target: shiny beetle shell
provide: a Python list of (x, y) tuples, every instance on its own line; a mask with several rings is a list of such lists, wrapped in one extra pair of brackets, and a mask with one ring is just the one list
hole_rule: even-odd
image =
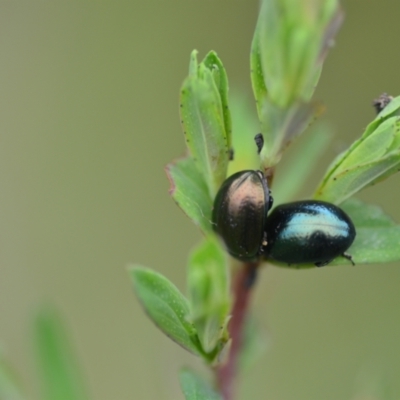
[(352, 262), (351, 256), (344, 253), (349, 248), (355, 239), (356, 233), (353, 223), (347, 214), (341, 208), (326, 202), (309, 200), (283, 204), (277, 207), (270, 213), (266, 221), (267, 245), (265, 251), (266, 257), (286, 264), (301, 264), (312, 263), (318, 266), (326, 265), (341, 254)]
[(239, 260), (246, 261), (257, 259), (262, 251), (262, 246), (265, 239), (265, 223), (268, 210), (272, 204), (272, 199), (269, 194), (269, 191), (265, 177), (261, 171), (247, 170), (236, 173), (225, 180), (215, 198), (212, 218), (213, 228), (222, 238), (230, 254)]

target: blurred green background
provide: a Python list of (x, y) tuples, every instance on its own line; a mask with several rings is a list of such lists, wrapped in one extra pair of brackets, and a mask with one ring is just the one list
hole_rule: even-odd
[[(182, 400), (176, 371), (184, 364), (200, 365), (181, 349), (162, 335), (145, 316), (132, 292), (125, 266), (134, 261), (157, 269), (184, 290), (187, 252), (201, 238), (199, 233), (168, 196), (168, 183), (163, 169), (166, 163), (185, 152), (178, 114), (178, 90), (187, 72), (190, 51), (197, 47), (202, 58), (209, 49), (216, 50), (226, 66), (231, 87), (240, 90), (251, 99), (249, 72), (249, 50), (258, 10), (258, 1), (104, 1), (94, 2), (62, 1), (0, 1), (0, 313), (0, 345), (21, 375), (27, 392), (37, 399), (39, 388), (31, 336), (33, 315), (41, 304), (55, 304), (62, 312), (86, 376), (93, 400)], [(393, 384), (394, 399), (400, 398), (400, 262), (386, 265), (326, 268), (299, 271), (272, 267), (263, 269), (254, 298), (254, 313), (269, 342), (268, 353), (242, 378), (242, 399), (293, 400), (327, 400), (350, 399), (363, 379), (369, 384), (383, 376)], [(338, 133), (311, 180), (305, 185), (303, 195), (311, 193), (330, 160), (356, 138), (375, 114), (370, 101), (385, 91), (397, 96), (400, 92), (398, 50), (400, 1), (342, 1), (346, 16), (345, 23), (327, 60), (316, 96), (328, 107), (325, 117)], [(400, 222), (400, 178), (395, 176), (381, 185), (363, 192), (360, 198), (383, 206), (386, 211)], [(250, 141), (257, 132), (248, 132)]]

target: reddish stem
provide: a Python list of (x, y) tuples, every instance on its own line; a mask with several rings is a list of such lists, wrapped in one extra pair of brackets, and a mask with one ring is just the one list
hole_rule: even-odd
[(243, 343), (243, 334), (247, 311), (250, 299), (251, 290), (254, 282), (256, 270), (258, 263), (246, 263), (238, 272), (235, 277), (233, 284), (234, 301), (231, 315), (232, 315), (228, 328), (230, 336), (232, 341), (227, 361), (218, 367), (216, 371), (217, 384), (224, 400), (233, 400), (235, 392), (235, 378), (238, 366), (238, 359)]

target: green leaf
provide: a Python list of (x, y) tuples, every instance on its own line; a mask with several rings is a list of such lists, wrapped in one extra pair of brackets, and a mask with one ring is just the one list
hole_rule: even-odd
[(336, 0), (309, 0), (301, 2), (290, 0), (263, 0), (252, 44), (251, 57), (251, 71), (252, 85), (265, 144), (261, 154), (262, 165), (265, 169), (273, 167), (279, 162), (282, 152), (293, 139), (304, 131), (310, 123), (321, 111), (318, 105), (310, 103), (310, 101), (320, 76), (323, 61), (342, 20), (342, 14)]
[(20, 385), (17, 378), (15, 374), (0, 355), (0, 400), (25, 400), (20, 389)]
[(370, 123), (367, 127), (361, 138), (356, 141), (344, 152), (337, 157), (329, 167), (317, 189), (314, 195), (315, 199), (326, 200), (338, 204), (364, 188), (373, 185), (398, 171), (400, 166), (400, 119), (398, 115), (400, 107), (400, 98), (398, 97), (391, 101), (382, 111), (375, 120)]
[(196, 225), (205, 233), (212, 231), (211, 224), (212, 201), (209, 194), (207, 186), (202, 176), (196, 166), (192, 158), (188, 157), (179, 160), (174, 163), (170, 164), (166, 167), (166, 172), (169, 178), (171, 184), (170, 193), (177, 204)]
[[(400, 260), (400, 225), (397, 224), (378, 207), (373, 205), (366, 204), (356, 199), (349, 199), (340, 206), (349, 214), (355, 225), (356, 229), (356, 238), (353, 244), (347, 252), (353, 256), (353, 259), (356, 264), (388, 262)], [(342, 258), (338, 258), (331, 263), (334, 264), (347, 264), (346, 260)]]
[(214, 80), (218, 90), (221, 102), (224, 121), (225, 132), (227, 141), (227, 146), (229, 150), (231, 148), (232, 134), (232, 124), (229, 106), (228, 97), (229, 86), (228, 83), (228, 78), (224, 67), (222, 62), (214, 51), (210, 51), (207, 55), (203, 61), (204, 65), (212, 72)]
[(222, 400), (222, 397), (209, 386), (202, 378), (198, 377), (195, 373), (188, 369), (182, 369), (180, 373), (180, 380), (182, 391), (184, 395), (186, 400)]
[(260, 37), (261, 22), (261, 18), (259, 18), (253, 38), (251, 48), (251, 59), (250, 57), (251, 75), (252, 87), (256, 102), (257, 109), (260, 120), (263, 113), (264, 103), (267, 99), (267, 89), (265, 85), (263, 72), (261, 60)]
[(339, 204), (351, 196), (368, 186), (374, 184), (381, 179), (389, 177), (389, 172), (396, 172), (400, 164), (400, 149), (392, 153), (375, 161), (365, 164), (357, 165), (332, 176), (328, 179), (319, 187), (314, 195), (314, 199), (325, 200), (335, 204)]
[[(227, 107), (227, 88), (226, 75), (221, 62), (213, 52), (205, 61), (197, 65), (197, 51), (192, 51), (189, 75), (184, 82), (181, 89), (180, 102), (181, 119), (188, 149), (205, 181), (208, 187), (210, 195), (213, 198), (226, 176), (229, 159), (230, 120)], [(219, 61), (211, 66), (211, 59)], [(216, 71), (217, 64), (218, 72)]]
[(278, 171), (276, 179), (274, 180), (273, 193), (274, 201), (278, 204), (284, 203), (293, 200), (309, 176), (315, 168), (317, 163), (329, 145), (332, 135), (331, 131), (327, 125), (317, 124), (311, 130), (300, 144), (296, 152), (287, 162), (282, 171)]
[(88, 399), (79, 370), (63, 326), (58, 315), (53, 311), (43, 310), (37, 317), (35, 323), (35, 342), (37, 351), (39, 368), (42, 374), (43, 390), (42, 400), (84, 400)]
[(189, 260), (188, 275), (188, 287), (191, 310), (191, 319), (194, 323), (203, 349), (207, 353), (213, 352), (214, 350), (218, 353), (223, 347), (229, 339), (226, 327), (228, 314), (230, 310), (230, 283), (227, 260), (224, 252), (214, 236), (210, 236), (192, 252)]
[(187, 350), (197, 355), (201, 355), (201, 348), (198, 344), (198, 340), (195, 328), (188, 320), (190, 311), (188, 301), (170, 281), (161, 275), (149, 269), (139, 266), (135, 266), (129, 269), (135, 292), (139, 300), (150, 319), (169, 337), (178, 344)]
[[(264, 0), (260, 11), (252, 47), (252, 78), (255, 89), (256, 100), (259, 101), (260, 94), (267, 92), (272, 103), (282, 108), (286, 108), (295, 101), (300, 100), (308, 102), (312, 95), (319, 77), (323, 60), (326, 54), (328, 46), (332, 41), (341, 21), (341, 13), (336, 0), (309, 0), (305, 2), (298, 2), (291, 0)], [(263, 90), (262, 81), (266, 90)]]

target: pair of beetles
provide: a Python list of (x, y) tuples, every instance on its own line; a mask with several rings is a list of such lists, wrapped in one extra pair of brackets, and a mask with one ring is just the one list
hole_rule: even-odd
[(223, 240), (229, 253), (235, 258), (247, 262), (256, 261), (263, 258), (291, 265), (306, 264), (314, 264), (319, 267), (326, 265), (339, 255), (346, 258), (354, 265), (352, 258), (346, 251), (353, 243), (356, 233), (354, 225), (348, 215), (341, 209), (333, 204), (321, 201), (311, 200), (300, 201), (279, 205), (268, 215), (273, 203), (270, 191), (265, 176), (261, 171), (245, 170), (231, 176), (225, 180), (215, 198), (212, 216), (213, 227)]

